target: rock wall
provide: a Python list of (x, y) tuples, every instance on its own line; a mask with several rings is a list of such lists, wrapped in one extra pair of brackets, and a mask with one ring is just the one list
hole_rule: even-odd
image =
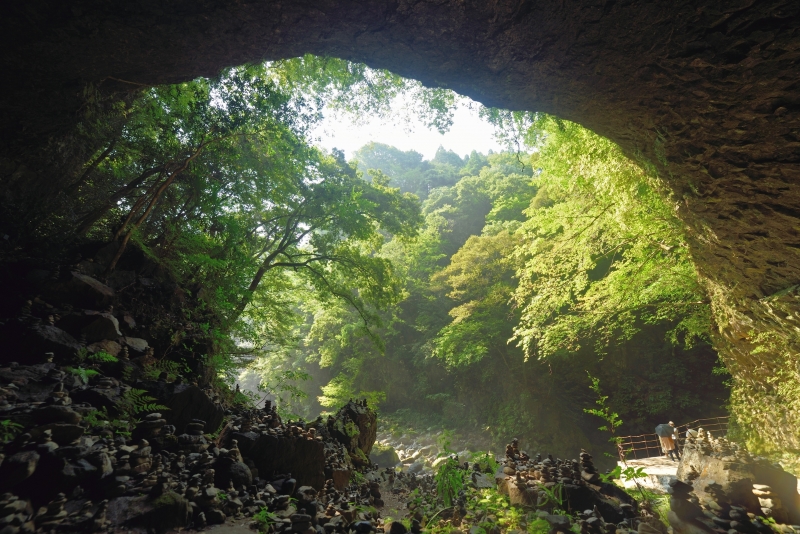
[(763, 517), (770, 517), (780, 524), (800, 524), (800, 496), (797, 489), (797, 478), (764, 458), (752, 457), (746, 449), (734, 443), (723, 440), (693, 439), (686, 444), (677, 472), (677, 480), (690, 484), (698, 504), (723, 520), (732, 518), (726, 516), (732, 507), (739, 507), (747, 513)]
[[(216, 73), (221, 67), (262, 59), (296, 56), (306, 52), (342, 57), (389, 69), (432, 86), (448, 87), (492, 106), (548, 112), (578, 122), (618, 142), (628, 154), (648, 162), (661, 174), (676, 210), (690, 228), (689, 243), (699, 271), (708, 286), (718, 330), (717, 347), (738, 382), (733, 396), (741, 419), (766, 446), (800, 449), (800, 381), (796, 364), (800, 347), (798, 295), (800, 236), (800, 92), (800, 4), (787, 0), (717, 2), (660, 0), (645, 3), (628, 0), (515, 0), (373, 1), (347, 0), (276, 2), (175, 1), (163, 6), (141, 1), (123, 2), (33, 0), (5, 5), (0, 20), (1, 65), (7, 81), (0, 99), (0, 190), (7, 215), (1, 225), (19, 234), (31, 220), (22, 207), (40, 204), (67, 185), (72, 175), (63, 168), (86, 160), (74, 123), (88, 96), (130, 93), (150, 84), (174, 82)], [(83, 133), (103, 126), (86, 123)]]

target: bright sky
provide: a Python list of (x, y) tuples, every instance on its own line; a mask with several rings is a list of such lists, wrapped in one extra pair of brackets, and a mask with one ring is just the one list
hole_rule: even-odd
[[(473, 149), (486, 154), (490, 149), (497, 153), (504, 149), (494, 138), (494, 128), (478, 117), (478, 104), (473, 102), (471, 106), (461, 103), (455, 112), (453, 125), (444, 136), (437, 131), (428, 129), (424, 124), (414, 118), (408, 120), (398, 112), (386, 120), (375, 118), (364, 123), (356, 124), (350, 115), (327, 111), (324, 120), (314, 133), (314, 137), (319, 137), (317, 144), (326, 149), (337, 148), (344, 151), (348, 160), (352, 157), (353, 153), (364, 145), (373, 141), (391, 145), (405, 151), (414, 150), (423, 154), (425, 159), (432, 159), (440, 145), (462, 156), (470, 154)], [(403, 106), (392, 106), (396, 109)]]

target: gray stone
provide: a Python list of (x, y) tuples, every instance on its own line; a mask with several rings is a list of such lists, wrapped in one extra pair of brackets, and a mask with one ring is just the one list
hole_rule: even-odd
[(107, 353), (113, 356), (118, 356), (121, 350), (120, 344), (115, 341), (106, 339), (88, 345), (87, 350), (92, 353), (103, 352)]
[(30, 477), (35, 471), (39, 461), (40, 457), (38, 453), (34, 451), (23, 451), (15, 454), (4, 460), (0, 466), (0, 491), (4, 491), (11, 488)]
[(93, 278), (73, 271), (72, 274), (74, 280), (89, 287), (98, 294), (104, 297), (114, 297), (115, 295), (113, 289)]
[(144, 352), (149, 346), (147, 341), (143, 339), (125, 336), (118, 339), (118, 343), (125, 345), (138, 352)]
[(372, 449), (369, 455), (369, 458), (372, 463), (384, 467), (391, 467), (397, 465), (400, 461), (398, 454), (393, 447), (376, 444)]
[(416, 474), (422, 471), (425, 465), (421, 462), (417, 461), (413, 463), (408, 467), (408, 472), (414, 474)]
[(479, 489), (494, 488), (495, 484), (494, 478), (486, 474), (477, 472), (473, 472), (471, 476), (474, 486)]
[(570, 532), (571, 522), (570, 518), (568, 516), (558, 515), (553, 515), (547, 514), (542, 517), (550, 524), (552, 531), (563, 532)]
[(64, 423), (74, 425), (79, 424), (82, 420), (82, 416), (67, 406), (44, 406), (36, 409), (31, 412), (33, 418), (38, 424), (59, 423)]
[(187, 526), (190, 516), (189, 512), (190, 508), (189, 502), (183, 497), (172, 491), (168, 491), (159, 497), (152, 500), (148, 496), (136, 497), (123, 497), (111, 500), (108, 507), (107, 518), (116, 526), (122, 525), (150, 529), (156, 532), (165, 532), (172, 529), (180, 529)]
[(116, 339), (122, 335), (119, 329), (119, 322), (114, 316), (108, 313), (103, 313), (91, 311), (86, 311), (86, 315), (95, 316), (94, 320), (82, 329), (82, 334), (85, 335), (87, 341), (91, 343), (96, 341)]

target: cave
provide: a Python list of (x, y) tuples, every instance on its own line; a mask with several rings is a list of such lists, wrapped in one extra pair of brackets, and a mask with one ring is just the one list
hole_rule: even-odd
[[(570, 2), (559, 0), (426, 0), (224, 1), (124, 2), (31, 0), (4, 4), (0, 18), (4, 88), (0, 101), (0, 180), (4, 206), (22, 205), (65, 185), (54, 168), (73, 157), (57, 149), (70, 136), (88, 94), (121, 97), (149, 86), (214, 75), (223, 67), (308, 53), (338, 57), (389, 70), (431, 86), (446, 87), (489, 106), (545, 112), (579, 123), (617, 142), (629, 156), (653, 164), (666, 185), (677, 212), (690, 229), (692, 254), (711, 298), (716, 324), (716, 347), (739, 383), (739, 400), (752, 416), (746, 423), (774, 447), (800, 449), (800, 411), (797, 407), (800, 299), (800, 3), (786, 0), (683, 1), (585, 0)], [(778, 376), (791, 387), (777, 388), (772, 378)]]

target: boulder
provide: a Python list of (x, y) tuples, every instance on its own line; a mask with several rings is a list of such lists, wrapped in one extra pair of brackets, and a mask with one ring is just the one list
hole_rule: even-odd
[(15, 454), (4, 460), (0, 466), (0, 491), (5, 491), (15, 486), (21, 482), (29, 478), (35, 471), (39, 462), (40, 457), (38, 453), (34, 451), (23, 451)]
[(424, 467), (424, 463), (417, 461), (413, 462), (408, 468), (408, 473), (414, 474), (418, 474), (422, 471)]
[(108, 339), (104, 339), (87, 346), (87, 350), (91, 353), (104, 352), (113, 356), (118, 356), (122, 348), (120, 344), (114, 341)]
[(115, 269), (108, 277), (107, 282), (110, 287), (117, 291), (127, 287), (133, 286), (136, 282), (136, 275), (135, 271)]
[(37, 408), (31, 412), (32, 419), (41, 425), (51, 423), (63, 423), (73, 425), (79, 424), (82, 420), (82, 416), (67, 406), (59, 406), (54, 405), (50, 406), (45, 406)]
[(551, 528), (551, 532), (564, 532), (566, 533), (570, 532), (571, 525), (571, 521), (568, 516), (560, 515), (554, 515), (546, 514), (541, 517), (549, 524)]
[(369, 455), (375, 442), (377, 433), (377, 413), (363, 403), (350, 401), (328, 420), (328, 429), (332, 437), (344, 445), (352, 456), (358, 448), (365, 456)]
[(375, 444), (369, 455), (369, 458), (372, 463), (382, 467), (392, 467), (396, 465), (400, 462), (399, 456), (393, 447), (387, 445)]
[[(714, 500), (713, 496), (704, 490), (711, 483), (716, 483), (729, 501), (734, 503), (757, 515), (763, 515), (758, 497), (753, 493), (753, 484), (769, 486), (773, 495), (779, 499), (788, 515), (789, 524), (800, 524), (800, 495), (797, 490), (797, 478), (789, 473), (765, 461), (749, 461), (731, 456), (719, 457), (705, 453), (701, 447), (686, 445), (677, 472), (678, 479), (687, 482), (691, 481), (695, 493), (702, 503), (706, 499)], [(693, 471), (700, 474), (693, 481), (689, 476)]]
[(47, 287), (43, 295), (44, 300), (56, 303), (68, 303), (76, 307), (89, 308), (101, 308), (110, 303), (116, 297), (113, 289), (90, 276), (73, 271), (69, 280), (55, 282)]
[(215, 486), (221, 488), (227, 488), (232, 481), (234, 487), (238, 489), (242, 486), (248, 487), (252, 484), (253, 478), (250, 468), (242, 462), (235, 461), (230, 458), (219, 458), (214, 462), (213, 467), (215, 471)]
[(474, 471), (471, 475), (471, 479), (473, 484), (477, 489), (495, 488), (495, 482), (494, 478), (486, 474)]
[(87, 325), (82, 328), (82, 333), (90, 343), (103, 340), (112, 339), (116, 339), (122, 335), (119, 329), (119, 322), (111, 313), (104, 313), (87, 310), (84, 313), (92, 319)]
[(70, 357), (80, 350), (81, 346), (76, 339), (67, 332), (58, 327), (43, 323), (28, 325), (18, 321), (10, 321), (4, 325), (0, 326), (0, 341), (3, 345), (3, 349), (0, 353), (0, 362), (17, 362), (21, 364), (34, 364), (44, 362), (44, 353), (51, 352), (58, 358)]
[(389, 534), (407, 534), (408, 530), (400, 521), (392, 521), (389, 525), (384, 527), (384, 532), (387, 532)]
[(714, 534), (714, 531), (713, 531), (699, 522), (694, 520), (685, 520), (680, 518), (674, 511), (670, 510), (668, 513), (668, 520), (675, 534)]
[(253, 461), (261, 478), (269, 479), (275, 475), (289, 472), (300, 486), (311, 486), (318, 490), (322, 489), (326, 480), (325, 473), (325, 466), (324, 445), (321, 441), (292, 437), (262, 434), (250, 449), (249, 456)]
[(163, 414), (168, 423), (174, 426), (181, 431), (194, 419), (205, 421), (205, 432), (216, 432), (224, 420), (224, 410), (221, 405), (215, 403), (197, 386), (186, 384), (178, 384), (153, 381), (138, 381), (136, 387), (147, 390), (149, 394), (157, 399), (159, 403), (169, 408)]
[(122, 345), (126, 345), (131, 349), (138, 352), (144, 352), (149, 346), (147, 341), (143, 339), (125, 336), (126, 337), (120, 337), (117, 341)]
[(187, 526), (190, 518), (190, 502), (183, 497), (172, 491), (168, 491), (156, 499), (151, 499), (147, 496), (135, 497), (121, 497), (110, 501), (106, 517), (115, 525), (123, 525), (142, 528), (161, 533), (174, 529), (181, 529)]

